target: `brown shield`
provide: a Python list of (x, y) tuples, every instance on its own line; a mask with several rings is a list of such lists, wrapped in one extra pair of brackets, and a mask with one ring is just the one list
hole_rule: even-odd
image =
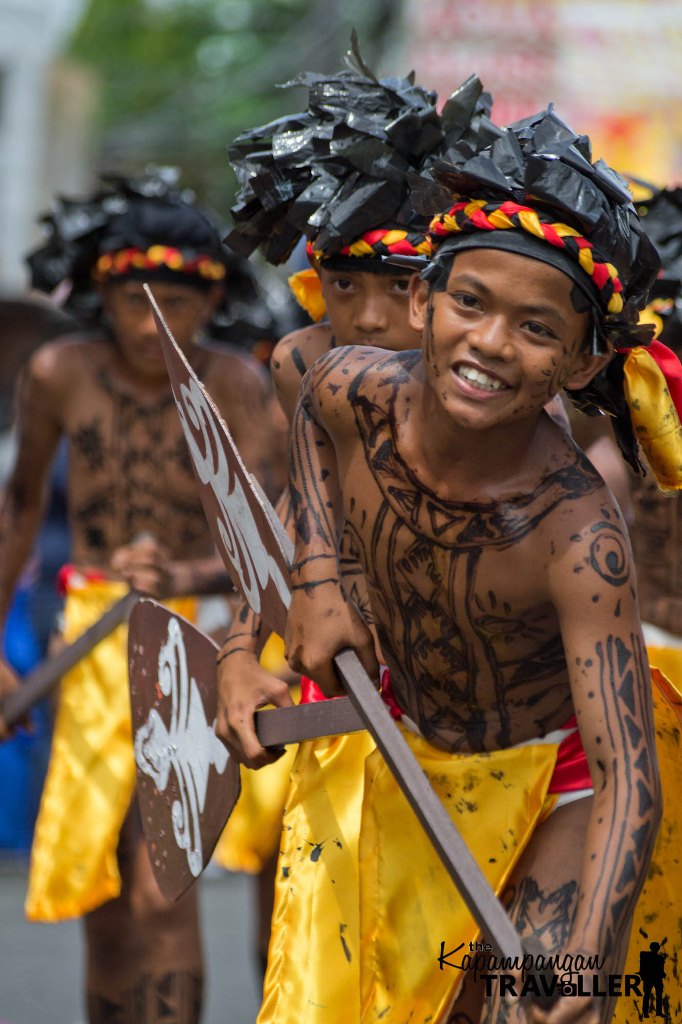
[(186, 620), (149, 600), (140, 600), (131, 613), (129, 628), (129, 669), (133, 735), (140, 806), (145, 837), (155, 877), (165, 897), (175, 900), (192, 885), (208, 862), (240, 791), (239, 768), (215, 734), (216, 696), (216, 645)]

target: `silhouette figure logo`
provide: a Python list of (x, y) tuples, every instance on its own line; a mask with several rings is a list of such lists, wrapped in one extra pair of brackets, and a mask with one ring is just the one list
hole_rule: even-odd
[[(649, 1018), (653, 1016), (669, 1021), (669, 1001), (665, 991), (665, 965), (668, 954), (662, 950), (668, 940), (666, 936), (661, 942), (650, 940), (648, 949), (640, 951), (639, 958), (639, 976), (642, 982), (642, 1005), (641, 1010), (643, 1018)], [(647, 941), (650, 936), (640, 927), (640, 933)]]

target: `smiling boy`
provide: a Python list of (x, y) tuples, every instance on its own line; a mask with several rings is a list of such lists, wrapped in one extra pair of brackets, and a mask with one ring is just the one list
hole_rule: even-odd
[[(600, 956), (606, 973), (619, 973), (634, 905), (645, 878), (661, 813), (650, 686), (626, 527), (611, 493), (581, 451), (542, 409), (562, 387), (582, 402), (622, 414), (622, 378), (607, 376), (622, 357), (611, 353), (635, 343), (635, 323), (658, 264), (619, 177), (602, 164), (590, 165), (588, 144), (549, 112), (516, 125), (474, 160), (463, 159), (442, 176), (455, 193), (450, 209), (431, 223), (435, 254), (430, 268), (411, 287), (411, 324), (423, 333), (423, 351), (390, 355), (372, 348), (335, 350), (318, 361), (304, 380), (293, 436), (291, 485), (296, 517), (296, 555), (286, 643), (289, 665), (312, 676), (328, 697), (340, 691), (331, 656), (353, 646), (373, 678), (379, 675), (373, 638), (362, 616), (338, 587), (338, 531), (349, 535), (365, 577), (374, 626), (390, 676), (382, 672), (382, 690), (422, 765), (524, 935), (536, 937), (548, 952)], [(271, 957), (262, 1022), (294, 1020), (289, 995), (308, 994), (306, 1021), (333, 1021), (333, 1007), (348, 1006), (348, 1020), (446, 1020), (523, 1020), (521, 1006), (499, 1006), (497, 991), (482, 1012), (470, 987), (452, 1009), (457, 980), (446, 981), (427, 955), (441, 937), (451, 949), (477, 935), (435, 856), (423, 851), (423, 838), (385, 767), (374, 757), (367, 759), (356, 872), (343, 864), (341, 819), (321, 813), (320, 788), (333, 802), (335, 779), (319, 754), (317, 775), (287, 808), (276, 911), (280, 940)], [(323, 892), (333, 921), (338, 891), (360, 903), (358, 933), (343, 934), (359, 969), (337, 957), (334, 976), (311, 986), (291, 958), (301, 942), (316, 949), (321, 915), (302, 915), (302, 894), (316, 907)], [(603, 1023), (611, 1019), (612, 999), (561, 998), (551, 1011), (529, 1010), (532, 1021)], [(326, 843), (316, 874), (299, 850), (321, 838)], [(623, 449), (637, 462), (631, 425), (622, 423)]]

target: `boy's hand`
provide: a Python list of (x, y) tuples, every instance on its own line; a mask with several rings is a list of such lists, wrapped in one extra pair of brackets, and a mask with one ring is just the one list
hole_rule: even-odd
[(263, 669), (254, 653), (243, 650), (231, 650), (227, 644), (218, 656), (217, 668), (218, 708), (216, 732), (226, 745), (234, 758), (252, 769), (260, 768), (279, 759), (284, 749), (264, 748), (259, 741), (254, 728), (253, 714), (259, 708), (269, 705), (280, 707), (293, 706), (293, 701), (287, 684)]
[(372, 680), (378, 680), (379, 668), (372, 634), (353, 605), (347, 601), (336, 582), (328, 581), (318, 586), (304, 587), (294, 590), (288, 615), (285, 639), (285, 655), (292, 670), (305, 674), (313, 680), (327, 697), (339, 696), (344, 692), (333, 665), (333, 657), (345, 649), (353, 649)]
[[(19, 682), (17, 676), (4, 659), (0, 659), (0, 707), (5, 698), (19, 687)], [(7, 725), (0, 713), (0, 741), (10, 738), (14, 730)]]
[(156, 599), (173, 596), (179, 593), (178, 567), (183, 564), (172, 561), (168, 548), (153, 537), (147, 535), (119, 548), (112, 554), (111, 569), (132, 588), (141, 593)]

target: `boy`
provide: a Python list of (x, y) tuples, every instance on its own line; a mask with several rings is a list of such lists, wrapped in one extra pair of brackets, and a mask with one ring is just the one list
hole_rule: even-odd
[[(606, 486), (571, 440), (542, 410), (561, 387), (577, 392), (579, 402), (622, 412), (622, 395), (606, 369), (612, 348), (629, 344), (657, 263), (617, 174), (589, 161), (589, 147), (550, 112), (517, 125), (474, 160), (461, 159), (444, 179), (457, 193), (455, 206), (431, 225), (437, 253), (429, 271), (411, 287), (411, 324), (423, 332), (423, 351), (390, 355), (374, 349), (341, 349), (320, 359), (305, 378), (292, 441), (291, 487), (296, 518), (296, 554), (286, 643), (289, 666), (312, 676), (328, 697), (340, 691), (330, 660), (342, 648), (354, 647), (371, 676), (378, 677), (375, 644), (363, 616), (338, 587), (338, 536), (343, 523), (366, 579), (370, 610), (390, 677), (381, 686), (409, 742), (520, 929), (565, 958), (599, 957), (604, 974), (619, 973), (634, 907), (651, 855), (661, 810), (649, 683), (625, 524)], [(367, 758), (364, 793), (350, 799), (330, 756), (335, 740), (300, 745), (298, 760), (308, 759), (285, 813), (273, 939), (260, 1021), (311, 1021), (354, 1020), (445, 1020), (458, 982), (436, 966), (439, 939), (456, 952), (478, 935), (387, 772), (374, 754)], [(608, 1021), (614, 999), (587, 995), (530, 1011), (533, 1021)], [(521, 1006), (500, 1006), (500, 985), (490, 990), (489, 1020), (523, 1020)], [(583, 745), (568, 773), (557, 754), (558, 738)], [(475, 1001), (453, 1007), (451, 1020), (479, 1019)], [(631, 424), (621, 423), (620, 437), (630, 459), (636, 460)], [(240, 724), (244, 745), (254, 737), (247, 722)]]
[[(294, 332), (278, 342), (271, 360), (273, 379), (281, 406), (290, 422), (304, 373), (320, 355), (342, 344), (370, 344), (394, 351), (414, 349), (421, 339), (408, 320), (408, 287), (413, 268), (386, 264), (384, 255), (414, 256), (428, 250), (425, 215), (416, 215), (409, 200), (411, 176), (421, 174), (457, 142), (465, 142), (473, 152), (501, 133), (488, 118), (491, 101), (474, 75), (449, 98), (439, 116), (435, 96), (414, 83), (413, 77), (378, 79), (363, 62), (354, 36), (344, 70), (332, 75), (305, 73), (292, 83), (309, 86), (308, 110), (241, 134), (228, 149), (242, 190), (232, 211), (235, 225), (225, 242), (245, 257), (258, 246), (273, 264), (286, 259), (303, 234), (308, 238), (306, 249), (311, 267), (290, 277), (292, 291), (314, 321), (329, 320)], [(227, 694), (233, 682), (240, 688), (244, 673), (253, 673), (275, 701), (290, 703), (288, 688), (260, 670), (256, 659), (266, 637), (262, 623), (243, 604), (219, 656), (218, 687)], [(243, 759), (249, 767), (258, 767), (277, 759), (258, 745), (259, 757)], [(279, 503), (283, 522), (292, 530), (288, 490)], [(229, 745), (232, 726), (219, 715), (219, 733)]]
[[(0, 605), (3, 615), (40, 522), (44, 487), (52, 457), (63, 434), (69, 443), (68, 495), (73, 567), (66, 576), (66, 640), (74, 639), (129, 587), (156, 597), (172, 598), (229, 589), (229, 582), (210, 542), (152, 315), (142, 284), (148, 280), (186, 356), (207, 382), (250, 467), (268, 487), (271, 397), (265, 372), (250, 356), (200, 340), (223, 299), (225, 268), (219, 236), (205, 214), (166, 175), (151, 172), (131, 181), (121, 180), (84, 203), (61, 201), (51, 219), (52, 237), (31, 259), (34, 281), (44, 286), (69, 277), (72, 287), (71, 306), (99, 308), (99, 329), (88, 335), (62, 337), (39, 348), (25, 368), (18, 398), (18, 453), (2, 510), (0, 544)], [(90, 1024), (112, 1021), (141, 1024), (162, 1019), (179, 1024), (196, 1024), (200, 1015), (203, 978), (196, 892), (169, 906), (156, 887), (142, 837), (135, 801), (125, 631), (117, 630), (62, 681), (51, 761), (33, 846), (26, 912), (31, 920), (50, 921), (83, 915), (87, 948), (86, 995)], [(17, 683), (3, 664), (0, 689), (6, 691)], [(184, 599), (179, 606), (191, 615), (192, 602)]]
[[(228, 244), (245, 256), (259, 244), (270, 262), (281, 262), (304, 233), (308, 237), (307, 252), (311, 268), (289, 278), (295, 296), (314, 320), (328, 319), (282, 338), (272, 355), (271, 369), (277, 397), (290, 422), (303, 374), (318, 356), (341, 344), (370, 344), (394, 351), (413, 349), (421, 340), (408, 321), (408, 286), (413, 268), (386, 265), (381, 257), (391, 252), (414, 255), (427, 249), (425, 217), (416, 217), (409, 203), (409, 175), (420, 171), (455, 142), (465, 137), (473, 148), (499, 133), (488, 117), (491, 101), (474, 75), (450, 97), (440, 115), (436, 112), (435, 95), (414, 84), (413, 76), (378, 80), (362, 61), (354, 41), (345, 70), (332, 75), (305, 74), (297, 81), (310, 87), (307, 111), (242, 134), (228, 149), (242, 187)], [(258, 775), (242, 774), (242, 794), (215, 855), (224, 866), (259, 872), (259, 949), (264, 967), (270, 931), (274, 867), (289, 773), (295, 754), (293, 747), (276, 767)], [(259, 619), (242, 603), (218, 659), (219, 702), (218, 733), (230, 745), (233, 728), (223, 712), (228, 703), (239, 716), (270, 702), (285, 706), (293, 701), (288, 685), (277, 677), (269, 656), (258, 660), (270, 632)], [(344, 579), (355, 600), (364, 604), (363, 585), (351, 549), (344, 557)], [(241, 757), (251, 769), (272, 763), (281, 756), (258, 745), (258, 758)], [(277, 508), (291, 534), (293, 530), (288, 489)], [(369, 738), (349, 737), (348, 748), (364, 759)], [(315, 691), (314, 682), (303, 680), (304, 696)], [(239, 711), (230, 698), (235, 689), (240, 695)]]

